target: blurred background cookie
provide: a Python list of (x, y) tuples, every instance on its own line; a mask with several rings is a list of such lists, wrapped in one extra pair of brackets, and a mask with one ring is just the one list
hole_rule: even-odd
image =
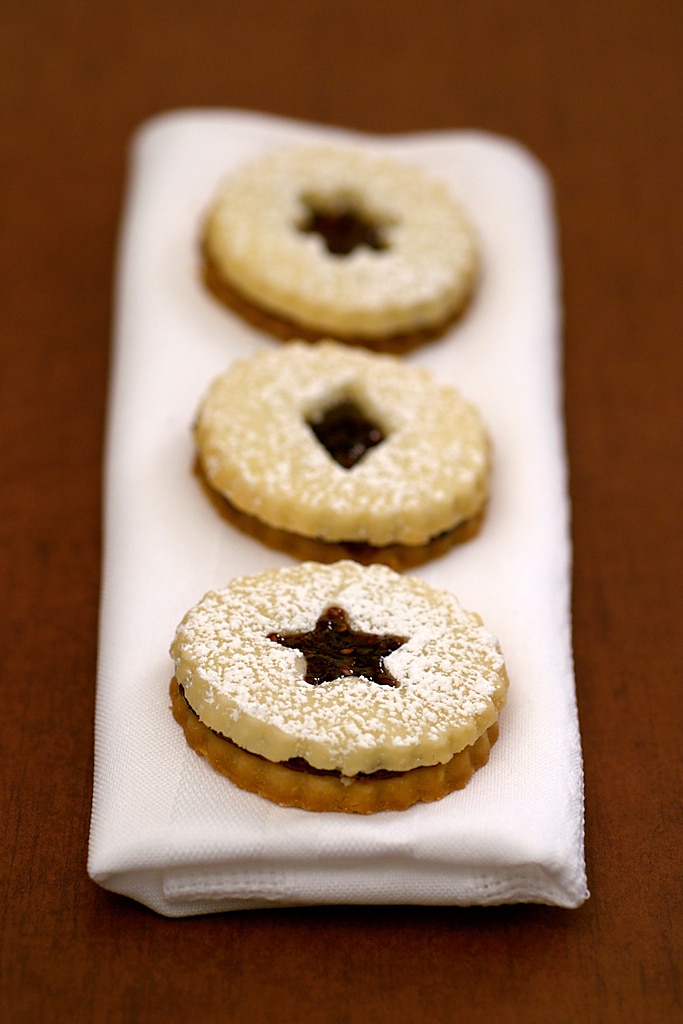
[(411, 164), (361, 148), (329, 145), (285, 147), (244, 165), (224, 181), (213, 200), (203, 227), (204, 280), (215, 295), (260, 328), (283, 339), (334, 337), (342, 341), (394, 352), (406, 351), (439, 334), (460, 314), (474, 288), (478, 266), (477, 243), (466, 215), (447, 185)]

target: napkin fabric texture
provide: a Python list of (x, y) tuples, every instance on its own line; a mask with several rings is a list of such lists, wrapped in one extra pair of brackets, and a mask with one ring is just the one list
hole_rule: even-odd
[[(469, 130), (400, 136), (371, 136), (240, 111), (186, 110), (163, 115), (141, 126), (133, 142), (116, 283), (116, 313), (105, 467), (105, 535), (95, 733), (95, 772), (88, 868), (92, 880), (170, 917), (273, 906), (343, 903), (481, 905), (529, 901), (575, 908), (585, 899), (582, 765), (571, 650), (569, 516), (562, 411), (559, 283), (551, 188), (544, 170), (525, 149), (513, 141)], [(452, 383), (480, 408), (493, 437), (494, 459), (490, 506), (480, 536), (414, 572), (436, 587), (450, 590), (498, 636), (507, 662), (511, 688), (490, 762), (461, 790), (435, 803), (366, 817), (285, 809), (235, 787), (189, 748), (169, 709), (168, 686), (174, 668), (167, 651), (181, 617), (207, 590), (220, 587), (233, 577), (293, 561), (238, 533), (217, 515), (194, 477), (191, 427), (200, 399), (212, 378), (234, 361), (276, 343), (226, 310), (202, 287), (198, 245), (202, 218), (220, 180), (244, 161), (286, 144), (324, 139), (368, 145), (416, 164), (447, 181), (467, 210), (481, 241), (482, 271), (478, 292), (465, 316), (442, 338), (403, 358)]]

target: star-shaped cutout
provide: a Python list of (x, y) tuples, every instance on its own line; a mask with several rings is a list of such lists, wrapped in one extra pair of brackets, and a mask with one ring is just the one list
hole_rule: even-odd
[(338, 257), (347, 256), (361, 245), (379, 252), (387, 248), (379, 227), (351, 208), (327, 211), (309, 207), (307, 219), (298, 227), (304, 233), (314, 233), (321, 236), (329, 253)]
[(301, 652), (306, 660), (305, 680), (313, 686), (342, 677), (363, 677), (381, 685), (399, 686), (398, 682), (384, 665), (384, 659), (407, 641), (401, 636), (356, 632), (351, 628), (344, 610), (338, 607), (331, 607), (322, 613), (312, 631), (285, 635), (274, 633), (268, 634), (268, 639)]

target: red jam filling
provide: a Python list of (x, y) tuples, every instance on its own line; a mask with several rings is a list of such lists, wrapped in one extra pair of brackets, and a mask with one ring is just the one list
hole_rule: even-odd
[(384, 439), (384, 435), (378, 426), (374, 423), (351, 401), (343, 401), (331, 407), (322, 413), (315, 416), (309, 421), (309, 425), (317, 438), (339, 465), (346, 469), (350, 469), (364, 456), (369, 449), (377, 445)]
[(333, 606), (321, 614), (313, 630), (305, 633), (286, 634), (270, 633), (268, 639), (289, 648), (299, 650), (306, 659), (305, 681), (313, 686), (345, 676), (354, 677), (362, 676), (379, 685), (399, 686), (398, 682), (385, 666), (383, 659), (406, 642), (406, 638), (394, 635), (381, 635), (353, 631), (344, 610)]
[(321, 236), (329, 252), (333, 255), (342, 257), (348, 255), (361, 245), (377, 251), (385, 250), (387, 247), (378, 228), (351, 209), (344, 209), (333, 212), (310, 208), (310, 212), (299, 228), (303, 233), (315, 233)]

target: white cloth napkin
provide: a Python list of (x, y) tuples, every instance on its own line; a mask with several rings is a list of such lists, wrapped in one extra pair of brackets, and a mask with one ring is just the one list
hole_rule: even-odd
[[(376, 137), (237, 111), (188, 110), (165, 114), (142, 126), (134, 141), (129, 189), (121, 239), (105, 480), (105, 542), (95, 734), (95, 773), (88, 870), (94, 881), (169, 916), (300, 904), (380, 903), (466, 905), (532, 901), (575, 908), (588, 896), (584, 871), (582, 762), (575, 700), (570, 627), (570, 553), (562, 408), (559, 291), (551, 191), (544, 170), (523, 148), (510, 140), (471, 131)], [(275, 343), (225, 310), (203, 289), (198, 272), (198, 241), (201, 216), (221, 177), (246, 159), (291, 141), (316, 141), (324, 137), (368, 144), (425, 167), (447, 181), (468, 210), (480, 237), (484, 269), (477, 297), (466, 316), (446, 337), (406, 357), (450, 381), (479, 406), (490, 428), (496, 450), (490, 507), (480, 536), (416, 572), (432, 584), (453, 591), (500, 638), (512, 686), (489, 764), (463, 789), (434, 804), (366, 817), (285, 809), (236, 788), (190, 749), (169, 710), (168, 687), (173, 668), (167, 650), (182, 614), (206, 592), (235, 576), (291, 561), (238, 534), (218, 516), (192, 475), (191, 423), (207, 383), (233, 360)]]

